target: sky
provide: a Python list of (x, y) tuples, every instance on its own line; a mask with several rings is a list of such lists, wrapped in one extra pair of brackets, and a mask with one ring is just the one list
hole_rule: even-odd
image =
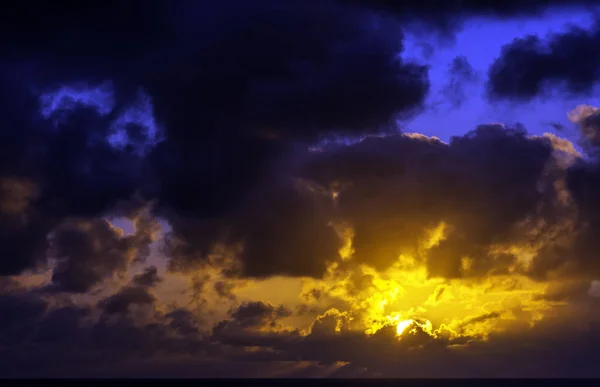
[[(430, 78), (433, 90), (429, 98), (430, 110), (405, 124), (404, 130), (417, 132), (430, 136), (436, 136), (445, 141), (449, 140), (450, 136), (460, 135), (482, 123), (524, 124), (529, 133), (541, 135), (546, 132), (556, 132), (551, 123), (557, 123), (568, 127), (570, 123), (565, 113), (582, 104), (597, 105), (598, 101), (593, 95), (571, 95), (560, 93), (552, 98), (539, 98), (516, 104), (509, 101), (490, 103), (485, 96), (485, 82), (488, 68), (498, 56), (502, 47), (517, 38), (527, 35), (535, 35), (544, 37), (551, 33), (564, 32), (572, 25), (587, 28), (593, 23), (593, 14), (586, 10), (575, 10), (567, 12), (556, 9), (550, 9), (534, 17), (520, 18), (516, 20), (491, 20), (479, 17), (468, 20), (454, 37), (454, 42), (428, 43), (436, 48), (430, 58), (424, 58), (421, 40), (413, 34), (408, 36), (407, 49), (409, 57), (415, 57), (431, 65)], [(453, 59), (462, 56), (466, 59), (473, 73), (472, 81), (463, 83), (462, 94), (446, 99), (443, 91), (452, 83), (448, 73)], [(444, 119), (445, 125), (440, 128), (439, 121)]]
[(506, 1), (390, 2), (374, 0), (169, 2), (102, 1), (60, 13), (42, 1), (0, 14), (0, 91), (0, 377), (597, 377), (600, 352), (600, 190), (599, 139), (600, 22), (594, 1)]

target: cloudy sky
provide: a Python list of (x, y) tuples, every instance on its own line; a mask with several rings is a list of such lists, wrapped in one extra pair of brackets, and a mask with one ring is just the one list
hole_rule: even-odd
[(3, 122), (0, 132), (0, 376), (291, 377), (423, 377), (600, 376), (595, 360), (600, 354), (600, 167), (600, 100), (596, 98), (600, 76), (600, 24), (594, 1), (507, 1), (389, 2), (372, 0), (136, 1), (104, 0), (59, 12), (49, 4), (33, 2), (0, 15), (0, 112)]

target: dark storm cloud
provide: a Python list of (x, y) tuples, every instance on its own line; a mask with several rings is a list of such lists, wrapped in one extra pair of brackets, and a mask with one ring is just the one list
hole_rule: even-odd
[(152, 287), (162, 281), (162, 278), (158, 275), (158, 271), (155, 266), (151, 266), (146, 268), (143, 273), (134, 276), (132, 282), (136, 285), (146, 287)]
[(130, 286), (123, 289), (118, 293), (100, 302), (99, 305), (107, 314), (113, 314), (126, 312), (131, 305), (152, 305), (156, 300), (154, 296), (148, 292), (147, 288), (143, 287)]
[[(598, 113), (596, 108), (589, 106), (581, 106), (570, 113), (570, 118), (578, 125), (579, 144), (586, 154), (586, 159), (580, 159), (569, 168), (566, 178), (566, 185), (577, 208), (579, 222), (584, 226), (575, 234), (573, 244), (556, 252), (561, 256), (565, 254), (571, 256), (570, 260), (578, 263), (579, 267), (591, 276), (600, 275), (600, 268), (595, 252), (600, 246), (599, 242), (600, 230), (600, 207), (597, 206), (600, 199), (600, 166), (598, 156), (600, 150), (598, 140)], [(562, 261), (554, 255), (545, 264), (550, 265), (556, 265)]]
[(2, 345), (9, 345), (22, 340), (34, 331), (38, 322), (48, 307), (48, 303), (42, 299), (23, 291), (13, 292), (13, 293), (0, 295), (0, 309), (2, 313), (0, 320), (0, 328)]
[(187, 335), (198, 334), (200, 331), (199, 325), (200, 327), (201, 320), (191, 312), (189, 310), (181, 308), (172, 310), (164, 316), (169, 319), (169, 327), (175, 331), (179, 334), (185, 336)]
[[(537, 279), (558, 275), (593, 278), (600, 270), (594, 255), (598, 238), (596, 199), (593, 192), (596, 165), (577, 156), (569, 143), (552, 136), (529, 136), (523, 128), (507, 128), (501, 125), (483, 125), (463, 136), (454, 136), (447, 145), (434, 138), (416, 135), (395, 135), (368, 138), (350, 145), (328, 145), (317, 151), (303, 155), (299, 162), (289, 167), (289, 174), (297, 176), (297, 180), (275, 179), (252, 193), (231, 215), (216, 222), (204, 222), (201, 228), (192, 222), (186, 232), (188, 242), (183, 246), (197, 254), (182, 254), (175, 242), (171, 261), (181, 268), (194, 267), (220, 245), (234, 247), (228, 254), (238, 257), (239, 266), (233, 267), (227, 274), (261, 278), (276, 275), (323, 277), (329, 262), (339, 260), (343, 239), (335, 224), (345, 224), (352, 228), (353, 261), (342, 264), (365, 263), (379, 269), (389, 268), (401, 254), (415, 256), (427, 265), (429, 275), (449, 278), (507, 274), (516, 267), (518, 271)], [(427, 231), (441, 224), (445, 224), (444, 239), (425, 252), (420, 246)], [(520, 255), (514, 248), (534, 251), (531, 264), (519, 263)]]
[(6, 275), (17, 274), (23, 270), (45, 260), (46, 248), (46, 235), (50, 230), (53, 223), (40, 218), (31, 207), (31, 202), (35, 197), (38, 185), (28, 180), (9, 178), (5, 178), (0, 181), (0, 231), (0, 253), (3, 257), (0, 267), (0, 274)]
[(94, 217), (102, 214), (118, 202), (134, 193), (139, 181), (132, 171), (139, 162), (131, 152), (118, 152), (101, 139), (105, 131), (103, 118), (93, 109), (83, 107), (62, 118), (57, 128), (52, 122), (41, 120), (34, 96), (23, 95), (18, 89), (15, 95), (7, 94), (2, 106), (3, 117), (2, 148), (0, 164), (1, 186), (0, 226), (2, 230), (0, 248), (3, 257), (0, 269), (1, 274), (17, 274), (23, 270), (44, 262), (48, 247), (47, 234), (69, 217)]
[(231, 215), (216, 222), (207, 221), (202, 224), (191, 222), (172, 223), (175, 234), (188, 236), (183, 246), (171, 236), (167, 240), (167, 245), (172, 257), (172, 265), (177, 268), (194, 267), (218, 245), (233, 246), (242, 246), (238, 256), (240, 265), (227, 269), (230, 274), (261, 278), (276, 275), (307, 276), (320, 276), (326, 271), (326, 261), (335, 259), (342, 244), (334, 229), (329, 223), (333, 209), (330, 197), (314, 192), (302, 182), (287, 177), (282, 181), (278, 180), (270, 182), (259, 189), (250, 192), (247, 200), (238, 204), (238, 208)]
[(465, 0), (451, 0), (443, 2), (438, 2), (434, 0), (427, 0), (419, 2), (407, 2), (383, 0), (341, 0), (349, 3), (360, 4), (366, 6), (383, 7), (388, 10), (420, 16), (440, 14), (440, 17), (450, 17), (454, 15), (464, 15), (471, 16), (479, 14), (501, 16), (512, 16), (532, 14), (539, 12), (549, 7), (555, 6), (570, 7), (579, 7), (583, 5), (595, 5), (595, 0), (574, 0), (576, 1), (560, 0), (530, 1), (526, 2), (515, 0), (509, 0), (501, 2), (491, 1)]
[(340, 0), (343, 2), (360, 6), (371, 9), (376, 9), (393, 14), (406, 22), (417, 24), (421, 23), (430, 27), (433, 26), (443, 33), (452, 34), (468, 17), (484, 16), (498, 18), (511, 18), (537, 15), (550, 8), (564, 9), (569, 8), (580, 8), (584, 6), (594, 6), (598, 3), (594, 0), (577, 0), (573, 1), (561, 0), (528, 1), (512, 0), (505, 1), (469, 0), (450, 0), (442, 2), (434, 0), (428, 0), (416, 2), (406, 1), (376, 0)]
[[(104, 2), (93, 9), (76, 6), (59, 15), (43, 5), (35, 17), (24, 7), (15, 7), (1, 17), (10, 19), (12, 23), (2, 23), (3, 73), (3, 125), (0, 170), (4, 188), (1, 220), (3, 257), (1, 273), (14, 274), (44, 261), (47, 234), (66, 219), (94, 217), (113, 211), (116, 205), (138, 193), (149, 199), (158, 199), (155, 212), (173, 222), (173, 233), (183, 244), (192, 240), (177, 223), (182, 218), (221, 217), (246, 196), (250, 188), (257, 185), (292, 146), (291, 141), (313, 141), (332, 132), (357, 134), (389, 128), (397, 114), (408, 114), (419, 109), (428, 91), (427, 67), (402, 61), (403, 35), (398, 25), (364, 11), (332, 2), (293, 1), (283, 4), (266, 0), (248, 5), (232, 0), (222, 4), (150, 2)], [(247, 238), (245, 229), (236, 238)]]
[(259, 277), (277, 274), (301, 276), (318, 276), (323, 274), (326, 268), (325, 262), (336, 258), (338, 249), (342, 246), (338, 236), (327, 220), (331, 214), (331, 199), (312, 192), (299, 184), (283, 183), (273, 188), (269, 187), (264, 191), (258, 193), (256, 198), (235, 222), (232, 241), (240, 240), (244, 246), (241, 255), (243, 265), (242, 270), (245, 275)]
[(155, 296), (149, 290), (156, 286), (163, 279), (158, 276), (156, 267), (151, 266), (143, 270), (143, 273), (135, 275), (132, 279), (131, 282), (116, 293), (98, 302), (97, 306), (105, 313), (109, 315), (128, 313), (130, 306), (134, 305), (145, 306), (153, 306), (157, 300)]
[(392, 23), (382, 23), (377, 27), (371, 27), (368, 16), (354, 10), (337, 7), (331, 3), (292, 2), (270, 8), (260, 6), (250, 10), (232, 11), (225, 19), (224, 28), (217, 33), (218, 39), (200, 47), (199, 53), (210, 50), (210, 58), (205, 56), (186, 78), (178, 79), (165, 70), (165, 81), (154, 82), (147, 87), (155, 102), (157, 118), (164, 121), (168, 132), (167, 139), (156, 148), (151, 160), (162, 178), (159, 195), (162, 205), (184, 213), (216, 216), (244, 197), (248, 189), (256, 185), (270, 173), (290, 149), (289, 140), (303, 140), (312, 141), (330, 133), (360, 133), (379, 130), (392, 124), (396, 114), (419, 108), (428, 90), (427, 71), (425, 67), (403, 62), (397, 55), (402, 49), (402, 32)]
[[(141, 227), (131, 235), (123, 235), (122, 231), (114, 227), (106, 219), (95, 219), (91, 220), (71, 220), (62, 224), (57, 228), (52, 237), (52, 256), (58, 261), (53, 271), (52, 282), (59, 289), (67, 291), (84, 293), (114, 273), (124, 273), (134, 260), (144, 260), (148, 251), (147, 246), (153, 239), (148, 237), (148, 230)], [(147, 278), (138, 277), (134, 280), (145, 281), (152, 281), (153, 277)], [(146, 274), (151, 277), (152, 273)]]
[[(2, 105), (3, 121), (0, 169), (0, 253), (3, 257), (0, 266), (0, 274), (18, 274), (23, 270), (45, 263), (48, 250), (48, 234), (64, 223), (63, 231), (78, 222), (70, 219), (79, 219), (83, 228), (96, 225), (94, 230), (100, 232), (98, 216), (104, 215), (122, 201), (133, 195), (141, 186), (139, 169), (141, 158), (131, 149), (117, 149), (104, 140), (115, 127), (110, 123), (121, 114), (111, 115), (112, 107), (106, 109), (109, 90), (101, 89), (99, 95), (82, 97), (78, 104), (68, 104), (70, 98), (58, 96), (58, 102), (51, 102), (48, 109), (28, 88), (31, 77), (13, 79), (10, 77), (19, 74), (19, 66), (10, 65), (0, 81), (5, 86)], [(151, 220), (138, 216), (138, 247), (143, 250), (156, 229)], [(106, 265), (103, 273), (95, 272), (94, 276), (104, 276), (121, 265)], [(131, 217), (138, 209), (131, 205), (129, 210), (118, 214)], [(62, 92), (77, 97), (76, 91), (60, 89), (57, 94)], [(108, 251), (109, 246), (99, 246), (98, 250)], [(63, 102), (71, 107), (67, 110), (61, 107)], [(19, 88), (15, 81), (23, 82)]]
[[(254, 346), (269, 347), (274, 343), (297, 336), (297, 332), (284, 329), (280, 322), (281, 319), (292, 315), (292, 311), (283, 305), (276, 306), (271, 304), (260, 301), (246, 302), (229, 311), (229, 318), (216, 323), (212, 328), (211, 337), (212, 340), (226, 345), (231, 345), (240, 347), (245, 346)], [(267, 332), (260, 333), (266, 328)], [(276, 333), (277, 331), (285, 333), (279, 334)]]
[[(117, 329), (110, 332), (116, 338), (124, 339), (129, 348), (124, 346), (120, 347), (126, 355), (110, 352), (118, 361), (107, 357), (77, 352), (56, 355), (61, 361), (70, 360), (70, 367), (77, 366), (76, 370), (69, 370), (58, 362), (52, 362), (40, 357), (41, 347), (36, 348), (36, 356), (29, 356), (29, 363), (18, 357), (9, 358), (2, 364), (8, 375), (21, 376), (26, 375), (27, 364), (37, 366), (27, 374), (60, 376), (73, 375), (111, 375), (120, 369), (120, 375), (138, 376), (167, 375), (177, 376), (186, 375), (205, 376), (214, 374), (211, 368), (227, 367), (231, 372), (247, 362), (252, 362), (254, 376), (275, 376), (271, 368), (274, 364), (285, 362), (297, 365), (299, 361), (316, 363), (323, 367), (332, 367), (335, 371), (344, 363), (349, 374), (352, 368), (359, 376), (410, 377), (590, 377), (598, 376), (593, 360), (597, 353), (597, 333), (569, 331), (567, 325), (551, 330), (527, 333), (531, 336), (518, 335), (508, 338), (495, 337), (487, 343), (473, 343), (458, 347), (449, 348), (436, 341), (423, 345), (424, 340), (418, 340), (411, 345), (385, 337), (368, 337), (357, 334), (340, 334), (323, 337), (303, 337), (286, 334), (248, 334), (245, 340), (230, 341), (218, 348), (187, 336), (187, 343), (172, 337), (159, 335), (146, 328), (124, 332), (129, 335), (117, 336)], [(166, 349), (161, 352), (156, 351), (154, 356), (138, 356), (145, 351), (155, 351), (159, 344)], [(137, 363), (145, 367), (127, 372), (128, 365)], [(231, 376), (231, 373), (223, 373), (219, 376)], [(209, 360), (218, 363), (211, 366)], [(203, 355), (204, 350), (210, 357)]]
[[(76, 305), (68, 300), (58, 298), (42, 289), (27, 289), (20, 287), (0, 295), (0, 371), (3, 377), (12, 376), (37, 375), (42, 376), (76, 374), (85, 369), (97, 372), (125, 362), (133, 356), (138, 359), (148, 358), (158, 353), (190, 355), (201, 352), (205, 348), (197, 326), (197, 317), (188, 310), (173, 309), (165, 313), (157, 311), (155, 298), (148, 293), (146, 288), (130, 284), (98, 303), (97, 309), (92, 306)], [(133, 315), (129, 307), (134, 304), (148, 309), (150, 313), (145, 316)]]
[(342, 187), (337, 198), (336, 216), (352, 225), (354, 232), (353, 246), (356, 260), (382, 268), (389, 267), (401, 253), (412, 255), (418, 252), (418, 242), (422, 239), (424, 230), (445, 221), (447, 239), (432, 249), (426, 258), (431, 275), (458, 276), (461, 270), (461, 257), (466, 256), (476, 258), (474, 273), (488, 272), (497, 260), (488, 256), (488, 249), (494, 244), (520, 242), (515, 227), (518, 222), (535, 215), (539, 205), (548, 199), (537, 187), (544, 176), (547, 165), (552, 162), (553, 146), (548, 138), (528, 138), (526, 132), (518, 129), (508, 129), (498, 124), (479, 127), (466, 135), (452, 138), (448, 145), (425, 137), (403, 135), (366, 139), (359, 143), (317, 155), (304, 172), (326, 187), (336, 184)]
[(588, 298), (588, 294), (590, 290), (590, 281), (566, 281), (563, 283), (550, 284), (542, 298), (551, 301), (565, 301), (584, 300)]
[(243, 327), (255, 327), (263, 325), (266, 322), (272, 323), (271, 322), (283, 317), (287, 317), (291, 315), (291, 311), (281, 305), (278, 307), (268, 304), (258, 301), (260, 302), (251, 302), (243, 304), (233, 311), (231, 313), (231, 318)]
[(589, 94), (600, 78), (600, 55), (596, 48), (600, 39), (600, 23), (596, 20), (594, 24), (588, 29), (572, 26), (565, 32), (553, 34), (544, 38), (536, 36), (528, 36), (516, 39), (502, 48), (500, 55), (490, 67), (488, 73), (488, 93), (491, 98), (529, 100), (537, 96), (542, 95), (549, 91), (551, 87), (561, 87), (570, 93), (579, 94)]
[(246, 302), (229, 311), (229, 315), (230, 319), (219, 322), (213, 329), (213, 335), (220, 336), (227, 335), (233, 333), (238, 334), (248, 329), (251, 330), (262, 328), (274, 328), (278, 327), (279, 319), (292, 316), (292, 311), (282, 305), (276, 306), (269, 303), (265, 303), (261, 301)]
[(580, 218), (587, 226), (577, 235), (575, 244), (569, 253), (576, 257), (588, 272), (595, 274), (600, 273), (597, 256), (594, 251), (600, 248), (599, 238), (600, 232), (600, 209), (597, 202), (600, 198), (600, 187), (598, 183), (600, 176), (600, 167), (597, 165), (591, 165), (580, 163), (572, 168), (568, 177), (568, 183), (580, 212)]

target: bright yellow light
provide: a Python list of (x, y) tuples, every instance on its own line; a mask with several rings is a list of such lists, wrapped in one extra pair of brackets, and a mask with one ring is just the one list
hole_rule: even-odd
[[(346, 267), (332, 264), (326, 278), (320, 281), (310, 280), (304, 282), (302, 296), (308, 303), (346, 303), (345, 311), (353, 318), (348, 324), (348, 329), (361, 331), (370, 336), (387, 327), (396, 327), (397, 336), (405, 336), (410, 333), (422, 332), (434, 337), (446, 337), (450, 338), (465, 337), (485, 340), (492, 333), (521, 328), (524, 322), (531, 326), (544, 317), (547, 311), (560, 304), (560, 301), (549, 301), (545, 296), (549, 283), (536, 281), (515, 272), (481, 276), (469, 276), (475, 258), (463, 257), (461, 269), (465, 276), (461, 278), (438, 278), (429, 276), (425, 258), (430, 249), (444, 239), (445, 225), (441, 224), (425, 232), (422, 244), (413, 252), (408, 251), (399, 255), (397, 262), (385, 270), (378, 270), (364, 263)], [(504, 246), (502, 251), (526, 261), (526, 250)], [(345, 261), (353, 260), (352, 233), (346, 231), (347, 241)], [(311, 297), (313, 293), (319, 294), (320, 300)]]
[(410, 319), (409, 320), (405, 320), (401, 321), (397, 324), (397, 335), (400, 336), (404, 333), (404, 331), (414, 323), (414, 320)]

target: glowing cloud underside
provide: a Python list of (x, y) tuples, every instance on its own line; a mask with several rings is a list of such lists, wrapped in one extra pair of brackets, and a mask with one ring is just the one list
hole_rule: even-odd
[[(565, 303), (560, 301), (549, 301), (544, 297), (551, 282), (537, 282), (517, 273), (476, 278), (447, 279), (430, 277), (424, 262), (415, 256), (403, 255), (388, 270), (378, 271), (367, 265), (361, 264), (343, 271), (340, 264), (335, 263), (330, 266), (328, 276), (322, 280), (305, 280), (302, 298), (311, 305), (342, 302), (349, 306), (347, 311), (331, 313), (339, 319), (339, 331), (363, 330), (367, 335), (372, 335), (387, 327), (395, 327), (396, 334), (400, 337), (420, 331), (435, 338), (457, 339), (461, 337), (484, 340), (492, 333), (533, 326), (548, 312)], [(419, 254), (423, 254), (443, 240), (445, 226), (442, 222), (438, 227), (424, 231)], [(340, 251), (346, 262), (352, 261), (351, 233), (347, 233), (347, 245)], [(468, 270), (468, 256), (463, 259), (464, 270)], [(359, 287), (354, 282), (359, 277), (364, 279)], [(316, 293), (322, 296), (317, 300), (312, 296)]]

